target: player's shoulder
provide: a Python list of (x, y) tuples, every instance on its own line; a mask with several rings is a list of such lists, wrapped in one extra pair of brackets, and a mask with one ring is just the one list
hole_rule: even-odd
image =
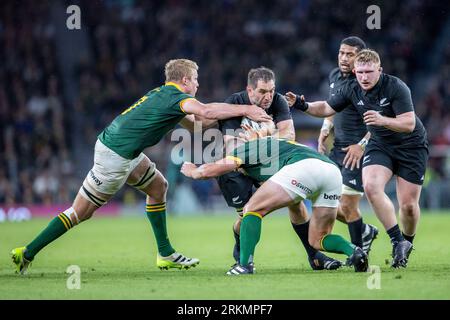
[(392, 75), (382, 73), (383, 79), (383, 85), (385, 89), (392, 93), (394, 93), (404, 91), (410, 91), (410, 89), (406, 83), (404, 81), (397, 77)]
[(289, 108), (288, 102), (287, 101), (285, 97), (281, 93), (277, 92), (275, 92), (273, 99), (272, 106), (278, 106), (283, 107), (287, 106)]
[(387, 81), (388, 85), (389, 84), (395, 85), (408, 87), (406, 83), (401, 79), (393, 75), (387, 74), (383, 74), (383, 77), (385, 77)]
[(339, 67), (335, 67), (337, 68), (332, 69), (329, 74), (328, 78), (330, 83), (335, 81), (339, 76), (340, 75), (340, 71)]
[(357, 81), (356, 78), (351, 78), (344, 82), (341, 88), (341, 91), (347, 94), (349, 94), (362, 90)]
[(225, 101), (225, 102), (233, 104), (248, 104), (247, 102), (248, 98), (248, 94), (247, 94), (246, 90), (242, 90), (244, 91), (237, 92), (230, 95)]

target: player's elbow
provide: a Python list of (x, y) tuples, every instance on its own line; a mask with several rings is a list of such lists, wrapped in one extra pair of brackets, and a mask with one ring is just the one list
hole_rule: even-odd
[(415, 119), (413, 119), (409, 121), (408, 122), (405, 127), (405, 132), (408, 133), (412, 133), (414, 131), (416, 124)]
[(205, 118), (208, 119), (216, 119), (217, 117), (217, 113), (215, 109), (216, 108), (210, 107), (212, 106), (205, 105), (204, 108), (201, 109), (201, 113), (200, 116)]
[(412, 126), (408, 126), (406, 133), (412, 133), (414, 131), (415, 125), (410, 125)]

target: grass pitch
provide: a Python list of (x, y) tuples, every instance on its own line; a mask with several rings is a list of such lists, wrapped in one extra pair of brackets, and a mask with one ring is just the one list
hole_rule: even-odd
[[(156, 268), (156, 246), (147, 217), (94, 218), (75, 228), (43, 250), (36, 258), (27, 276), (16, 276), (9, 256), (10, 249), (26, 244), (47, 225), (50, 219), (36, 219), (28, 222), (0, 224), (0, 299), (182, 299), (347, 299), (450, 299), (450, 232), (450, 214), (423, 212), (408, 269), (393, 270), (385, 263), (390, 261), (391, 248), (388, 237), (377, 220), (372, 216), (365, 216), (365, 221), (377, 225), (381, 232), (374, 243), (370, 258), (370, 265), (380, 266), (380, 289), (368, 289), (367, 282), (375, 283), (368, 273), (355, 273), (352, 269), (344, 267), (335, 271), (312, 271), (307, 261), (306, 254), (291, 226), (287, 215), (276, 212), (264, 219), (261, 240), (257, 247), (255, 261), (258, 273), (252, 276), (232, 277), (224, 275), (232, 263), (231, 252), (234, 240), (230, 229), (235, 216), (231, 213), (223, 216), (168, 217), (169, 234), (175, 249), (191, 257), (198, 257), (202, 262), (194, 269), (161, 271)], [(69, 265), (78, 265), (81, 270), (81, 289), (69, 290), (66, 285), (69, 276), (66, 272)], [(334, 232), (349, 238), (346, 226), (336, 221)], [(343, 260), (345, 256), (333, 255)]]

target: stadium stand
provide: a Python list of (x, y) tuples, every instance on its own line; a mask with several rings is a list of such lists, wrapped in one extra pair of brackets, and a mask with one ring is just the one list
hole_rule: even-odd
[[(46, 203), (70, 201), (90, 164), (74, 162), (76, 154), (91, 153), (97, 135), (118, 113), (145, 93), (163, 82), (163, 65), (171, 58), (186, 57), (197, 61), (200, 67), (200, 88), (198, 94), (203, 101), (222, 101), (230, 94), (245, 88), (248, 69), (265, 64), (276, 71), (279, 92), (290, 90), (303, 93), (312, 100), (327, 96), (327, 74), (336, 64), (336, 50), (342, 38), (351, 34), (358, 35), (381, 54), (384, 70), (403, 79), (411, 87), (416, 108), (428, 131), (429, 139), (433, 146), (429, 172), (431, 181), (445, 182), (449, 179), (450, 121), (450, 50), (448, 46), (450, 18), (442, 19), (425, 18), (445, 10), (446, 2), (417, 0), (407, 6), (395, 1), (383, 1), (382, 30), (366, 29), (366, 3), (344, 0), (334, 9), (334, 1), (278, 1), (275, 7), (271, 1), (181, 1), (173, 0), (165, 2), (132, 0), (78, 1), (82, 14), (82, 33), (87, 41), (87, 54), (81, 54), (71, 81), (63, 81), (59, 61), (65, 56), (56, 54), (57, 40), (52, 22), (55, 18), (48, 2), (25, 0), (20, 11), (14, 10), (13, 1), (1, 1), (0, 8), (0, 121), (1, 128), (0, 151), (0, 203)], [(299, 140), (314, 145), (321, 121), (296, 113), (295, 120)], [(162, 171), (174, 170), (167, 159), (172, 141), (168, 138), (150, 151), (151, 157)], [(192, 186), (203, 197), (206, 189), (212, 192), (203, 201), (208, 209), (219, 193), (215, 181)], [(447, 205), (442, 199), (430, 199), (424, 204)], [(71, 100), (66, 97), (69, 90), (75, 90), (77, 99)], [(441, 61), (437, 70), (428, 62), (434, 58)], [(75, 114), (81, 118), (76, 126), (69, 119)], [(173, 183), (189, 183), (173, 174)], [(66, 6), (75, 1), (66, 1)]]

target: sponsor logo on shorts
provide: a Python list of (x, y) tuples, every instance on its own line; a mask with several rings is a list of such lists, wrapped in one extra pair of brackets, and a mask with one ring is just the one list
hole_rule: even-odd
[(92, 171), (93, 170), (89, 171), (89, 173), (93, 181), (99, 186), (103, 183), (103, 182), (98, 179), (93, 173)]
[(331, 195), (329, 195), (325, 193), (324, 194), (324, 199), (329, 200), (340, 200), (340, 196), (335, 194)]
[(304, 191), (309, 194), (313, 193), (312, 192), (312, 190), (302, 184), (298, 182), (294, 179), (292, 181), (291, 179), (291, 184)]

